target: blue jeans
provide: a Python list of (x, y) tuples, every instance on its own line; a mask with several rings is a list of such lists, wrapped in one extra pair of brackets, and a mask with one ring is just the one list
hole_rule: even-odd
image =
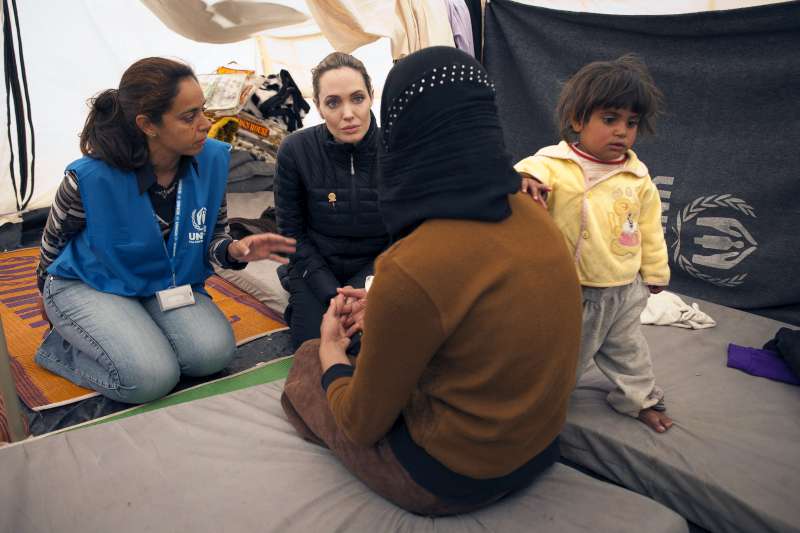
[(195, 304), (165, 312), (161, 311), (155, 296), (144, 298), (125, 297), (97, 291), (81, 281), (48, 276), (43, 289), (44, 306), (54, 327), (36, 352), (37, 364), (81, 386), (93, 389), (114, 400), (129, 403), (144, 403), (164, 396), (174, 388), (181, 374), (203, 376), (220, 371), (232, 360), (235, 349), (235, 340), (228, 320), (207, 295), (194, 291)]

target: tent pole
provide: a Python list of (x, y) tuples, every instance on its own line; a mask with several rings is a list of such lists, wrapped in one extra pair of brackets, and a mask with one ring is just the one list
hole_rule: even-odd
[(0, 319), (0, 395), (4, 404), (11, 442), (19, 441), (27, 437), (27, 432), (12, 375), (11, 371), (9, 355), (2, 322)]

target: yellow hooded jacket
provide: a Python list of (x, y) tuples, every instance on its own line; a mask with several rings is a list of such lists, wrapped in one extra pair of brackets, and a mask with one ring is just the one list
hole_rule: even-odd
[(670, 275), (667, 250), (661, 223), (661, 205), (658, 190), (651, 180), (647, 167), (628, 149), (626, 164), (589, 185), (579, 163), (579, 157), (564, 140), (557, 145), (545, 147), (514, 165), (517, 172), (529, 174), (552, 189), (547, 198), (548, 209), (574, 255), (575, 262), (581, 284), (593, 287), (608, 287), (625, 285), (634, 281), (639, 272), (647, 285), (667, 286)]

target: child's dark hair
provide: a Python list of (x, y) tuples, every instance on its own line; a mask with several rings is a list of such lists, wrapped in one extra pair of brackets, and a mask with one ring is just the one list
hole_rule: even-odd
[(561, 138), (568, 141), (572, 140), (577, 136), (571, 125), (573, 121), (583, 124), (588, 120), (595, 109), (603, 108), (629, 109), (640, 115), (639, 129), (647, 133), (654, 133), (655, 118), (663, 113), (663, 94), (656, 86), (645, 64), (634, 54), (627, 54), (613, 61), (598, 61), (585, 65), (564, 84), (556, 108), (556, 120)]

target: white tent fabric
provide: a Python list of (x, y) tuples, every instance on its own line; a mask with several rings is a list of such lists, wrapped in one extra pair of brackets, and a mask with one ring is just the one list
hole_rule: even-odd
[(380, 0), (306, 0), (312, 15), (322, 31), (333, 46), (338, 50), (348, 53), (381, 37), (388, 37), (392, 35), (394, 18), (393, 3)]
[(348, 52), (381, 36), (390, 37), (392, 45), (392, 58), (399, 59), (414, 51), (430, 46), (454, 46), (453, 34), (449, 24), (447, 8), (444, 0), (397, 0), (393, 1), (379, 0), (306, 0), (316, 21), (329, 41), (339, 50)]
[[(252, 40), (223, 45), (201, 44), (180, 36), (170, 30), (141, 3), (124, 0), (70, 0), (59, 2), (44, 0), (26, 0), (18, 5), (37, 145), (36, 190), (29, 208), (48, 207), (63, 176), (64, 167), (79, 156), (78, 137), (87, 113), (86, 99), (104, 89), (117, 86), (121, 74), (129, 64), (143, 57), (158, 55), (182, 58), (192, 64), (198, 72), (207, 72), (234, 59), (244, 66), (256, 65), (257, 53)], [(3, 171), (0, 180), (0, 215), (15, 211), (13, 199), (6, 191), (10, 188), (7, 161), (0, 161)], [(7, 140), (2, 140), (3, 147), (7, 148)]]
[[(121, 74), (128, 65), (139, 58), (156, 55), (180, 58), (190, 63), (198, 73), (209, 72), (234, 60), (239, 66), (261, 71), (261, 55), (269, 71), (287, 68), (307, 95), (310, 91), (310, 68), (334, 48), (324, 37), (327, 19), (320, 26), (310, 23), (262, 32), (256, 38), (228, 44), (210, 44), (193, 41), (169, 29), (177, 21), (163, 22), (141, 2), (126, 0), (18, 0), (18, 5), (36, 139), (36, 188), (29, 209), (49, 206), (66, 165), (79, 156), (77, 137), (85, 119), (87, 98), (117, 84)], [(304, 0), (274, 0), (270, 2), (255, 0), (198, 0), (174, 2), (167, 0), (145, 0), (151, 7), (171, 4), (196, 5), (204, 11), (196, 17), (206, 17), (206, 28), (215, 27), (229, 36), (241, 30), (242, 34), (273, 26), (273, 21), (260, 20), (271, 12), (311, 17), (312, 11)], [(657, 3), (647, 0), (523, 0), (524, 3), (565, 10), (636, 14), (658, 14), (735, 8), (776, 2), (772, 0), (679, 0)], [(348, 5), (348, 12), (356, 18), (361, 29), (381, 36), (387, 32), (387, 20), (377, 21), (373, 17), (410, 0), (334, 0)], [(383, 37), (369, 45), (358, 48), (353, 54), (363, 60), (371, 74), (377, 97), (392, 63), (389, 38)], [(0, 215), (17, 215), (9, 173), (9, 147), (6, 135), (0, 136)], [(5, 114), (5, 98), (0, 98), (0, 111)], [(306, 122), (311, 125), (320, 119), (311, 115)], [(192, 37), (202, 37), (198, 27)]]
[[(18, 5), (37, 142), (36, 187), (29, 209), (49, 206), (68, 163), (79, 157), (78, 136), (87, 112), (86, 100), (104, 89), (116, 86), (123, 71), (135, 60), (149, 56), (177, 57), (191, 64), (198, 73), (211, 72), (219, 66), (234, 62), (240, 67), (261, 71), (261, 56), (265, 57), (271, 73), (287, 67), (306, 95), (310, 95), (310, 68), (333, 49), (314, 24), (302, 24), (260, 33), (259, 43), (254, 38), (227, 44), (210, 44), (193, 41), (172, 31), (142, 3), (128, 0), (64, 0), (56, 3), (45, 0), (25, 0)], [(381, 39), (354, 52), (366, 65), (375, 82), (376, 95), (380, 94), (383, 80), (391, 67), (388, 39)], [(0, 215), (11, 215), (12, 221), (16, 211), (8, 168), (9, 154), (6, 136), (0, 135)], [(311, 16), (303, 0), (277, 0), (307, 17)], [(320, 122), (314, 110), (304, 123), (311, 124)], [(0, 98), (0, 108), (5, 115), (5, 98)]]
[(208, 4), (202, 0), (140, 0), (172, 30), (192, 40), (209, 43), (230, 43), (249, 39), (253, 34), (267, 29), (302, 23), (308, 20), (308, 16), (294, 8), (272, 2), (254, 2), (238, 0), (226, 0)]
[[(304, 24), (266, 31), (256, 36), (262, 63), (262, 72), (276, 72), (281, 69), (289, 70), (305, 97), (311, 99), (313, 94), (311, 79), (311, 69), (324, 57), (335, 50), (314, 20)], [(383, 83), (392, 65), (390, 50), (390, 42), (388, 38), (380, 38), (355, 50), (351, 53), (364, 63), (370, 75), (375, 93), (375, 100), (372, 106), (377, 115)], [(304, 120), (304, 124), (317, 124), (320, 120), (312, 105), (311, 115)]]

